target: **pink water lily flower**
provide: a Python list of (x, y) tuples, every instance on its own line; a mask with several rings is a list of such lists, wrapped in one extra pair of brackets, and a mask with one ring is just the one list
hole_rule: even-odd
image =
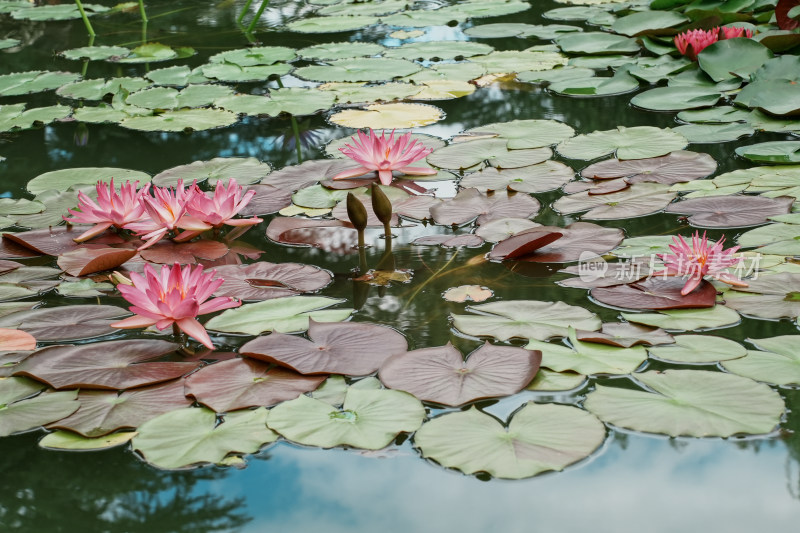
[(412, 167), (408, 165), (425, 157), (434, 150), (427, 148), (416, 140), (411, 140), (411, 134), (407, 133), (395, 139), (394, 129), (387, 140), (384, 129), (380, 137), (370, 128), (368, 133), (358, 130), (358, 140), (352, 136), (353, 145), (347, 144), (339, 150), (348, 157), (358, 162), (361, 166), (351, 170), (342, 171), (331, 179), (335, 180), (346, 179), (360, 176), (376, 170), (381, 183), (385, 185), (391, 184), (393, 177), (392, 171), (413, 175), (434, 175), (438, 172), (432, 168), (418, 167)]
[(140, 201), (142, 197), (148, 194), (150, 184), (137, 191), (139, 181), (133, 182), (127, 181), (121, 185), (119, 193), (115, 189), (113, 177), (109, 183), (99, 181), (96, 185), (97, 198), (96, 202), (81, 190), (78, 194), (78, 209), (67, 209), (73, 218), (61, 217), (69, 223), (94, 224), (94, 226), (73, 240), (77, 242), (83, 242), (101, 234), (110, 227), (122, 228), (128, 224), (142, 220), (146, 216), (144, 208)]
[(155, 326), (162, 330), (175, 323), (180, 330), (210, 349), (214, 348), (210, 338), (204, 327), (196, 320), (197, 316), (229, 308), (241, 306), (241, 302), (229, 297), (219, 297), (208, 300), (224, 281), (222, 278), (213, 279), (216, 271), (204, 272), (201, 265), (187, 265), (183, 267), (176, 263), (172, 266), (162, 265), (159, 273), (151, 264), (144, 265), (144, 275), (132, 273), (130, 277), (133, 285), (119, 284), (117, 288), (125, 299), (133, 305), (128, 309), (136, 315), (111, 324), (112, 327), (127, 329)]
[(698, 55), (703, 49), (717, 41), (719, 38), (719, 28), (714, 28), (710, 30), (703, 30), (699, 29), (686, 31), (674, 37), (674, 42), (679, 52), (692, 60), (696, 60)]
[[(148, 217), (143, 221), (126, 224), (125, 228), (130, 230), (147, 240), (138, 250), (147, 249), (165, 236), (170, 231), (181, 229), (188, 230), (174, 239), (179, 241), (188, 239), (200, 232), (211, 229), (210, 225), (186, 213), (186, 206), (196, 192), (195, 184), (186, 190), (181, 179), (174, 189), (165, 187), (155, 187), (153, 191), (154, 196), (142, 196), (140, 200)], [(190, 236), (185, 234), (191, 232)]]
[[(222, 180), (217, 181), (216, 187), (212, 197), (193, 184), (194, 193), (186, 205), (188, 214), (215, 228), (219, 228), (223, 225), (236, 226), (247, 226), (261, 223), (262, 219), (256, 217), (241, 219), (232, 218), (241, 211), (251, 200), (256, 194), (256, 190), (249, 190), (242, 196), (242, 187), (238, 185), (235, 179), (231, 178), (226, 188)], [(191, 232), (196, 234), (201, 232)]]
[(731, 27), (723, 26), (719, 28), (720, 34), (720, 39), (728, 39), (744, 37), (748, 38), (752, 38), (753, 34), (753, 30), (740, 27)]
[(697, 230), (692, 238), (691, 248), (682, 236), (673, 237), (674, 244), (670, 245), (671, 254), (658, 254), (658, 256), (665, 264), (666, 269), (655, 274), (682, 276), (689, 278), (681, 291), (681, 295), (686, 295), (696, 288), (707, 274), (720, 281), (736, 286), (746, 287), (747, 284), (734, 275), (722, 271), (728, 268), (738, 265), (743, 258), (733, 256), (740, 246), (733, 247), (726, 250), (723, 250), (724, 236), (710, 248), (705, 231), (701, 239)]

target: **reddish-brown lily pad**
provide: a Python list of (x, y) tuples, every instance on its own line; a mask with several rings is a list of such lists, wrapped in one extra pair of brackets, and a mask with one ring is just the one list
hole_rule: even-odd
[(244, 192), (251, 190), (255, 190), (256, 194), (244, 208), (238, 213), (240, 217), (250, 217), (275, 213), (292, 204), (291, 196), (293, 191), (271, 185), (252, 185), (244, 188)]
[(197, 241), (184, 243), (176, 243), (169, 241), (162, 241), (140, 252), (141, 257), (147, 261), (160, 264), (190, 264), (201, 263), (205, 260), (213, 261), (222, 258), (228, 253), (229, 249), (225, 243), (213, 240), (202, 239)]
[(800, 5), (800, 0), (779, 0), (775, 8), (776, 23), (781, 30), (793, 30), (800, 27), (800, 18), (796, 14), (793, 18), (789, 16), (789, 12)]
[(675, 197), (677, 193), (670, 191), (670, 186), (660, 183), (637, 183), (620, 191), (607, 194), (590, 194), (590, 190), (561, 197), (552, 205), (553, 209), (562, 214), (572, 214), (587, 211), (581, 218), (595, 220), (623, 219), (651, 214), (663, 210)]
[(669, 213), (676, 213), (689, 215), (688, 220), (692, 226), (703, 228), (729, 228), (755, 226), (768, 223), (770, 217), (789, 213), (796, 198), (784, 196), (773, 198), (758, 196), (734, 195), (722, 195), (687, 199), (671, 204), (665, 211)]
[(327, 252), (339, 254), (355, 253), (354, 247), (357, 243), (357, 233), (350, 223), (336, 220), (320, 220), (290, 217), (275, 217), (268, 226), (266, 232), (268, 238), (278, 243), (301, 246), (311, 246), (319, 248)]
[(562, 191), (567, 194), (572, 194), (586, 191), (590, 196), (610, 194), (627, 189), (631, 185), (623, 178), (611, 179), (601, 181), (587, 180), (570, 182), (563, 187)]
[(285, 366), (304, 374), (332, 373), (358, 376), (370, 374), (376, 371), (387, 358), (398, 353), (404, 353), (408, 347), (404, 336), (390, 328), (373, 324), (356, 322), (330, 323), (315, 322), (312, 318), (309, 322), (308, 336), (310, 340), (294, 335), (275, 333), (257, 338), (247, 343), (240, 350), (241, 354)]
[(0, 259), (23, 258), (37, 257), (42, 255), (25, 246), (20, 245), (9, 239), (3, 238), (0, 241)]
[(538, 371), (542, 355), (540, 351), (508, 346), (495, 346), (486, 342), (483, 346), (471, 353), (465, 361), (461, 353), (449, 343), (444, 346), (416, 350), (395, 355), (386, 360), (379, 371), (379, 379), (389, 388), (403, 390), (412, 394), (421, 400), (451, 406), (461, 405), (478, 399), (505, 396), (517, 393), (530, 382)]
[(22, 264), (14, 261), (0, 260), (0, 275), (7, 273), (23, 266)]
[(535, 198), (526, 193), (509, 194), (502, 192), (497, 192), (491, 195), (486, 195), (473, 188), (468, 188), (461, 191), (454, 197), (430, 208), (431, 215), (437, 224), (461, 226), (477, 218), (478, 225), (497, 219), (511, 217), (531, 218), (539, 212), (540, 204)]
[(197, 401), (220, 413), (255, 406), (270, 406), (285, 401), (294, 399), (306, 392), (316, 389), (326, 376), (304, 376), (290, 370), (271, 366), (255, 360), (238, 358), (210, 365), (193, 374), (186, 379), (186, 393), (195, 397)]
[(674, 337), (662, 329), (636, 324), (620, 322), (614, 323), (604, 323), (600, 332), (580, 330), (576, 330), (576, 338), (581, 341), (598, 343), (627, 348), (636, 345), (643, 344), (648, 345), (669, 344), (674, 343)]
[(121, 390), (173, 380), (186, 374), (197, 368), (198, 363), (172, 362), (147, 362), (174, 351), (179, 346), (168, 341), (137, 339), (99, 342), (93, 344), (53, 346), (39, 350), (20, 363), (15, 369), (14, 375), (24, 375), (44, 382), (57, 389), (72, 388)]
[(246, 265), (229, 265), (216, 268), (218, 276), (224, 279), (223, 283), (214, 294), (218, 296), (229, 296), (244, 300), (263, 300), (316, 291), (328, 285), (332, 279), (331, 274), (327, 271), (315, 266), (296, 263), (281, 263), (259, 262)]
[[(321, 159), (305, 161), (298, 165), (287, 166), (266, 176), (260, 183), (274, 186), (282, 190), (295, 191), (311, 184), (329, 179), (344, 170), (353, 169), (360, 165), (351, 159)], [(361, 182), (360, 186), (365, 183)]]
[(590, 165), (581, 171), (581, 175), (587, 178), (604, 179), (624, 178), (627, 183), (651, 182), (667, 184), (672, 184), (690, 181), (708, 176), (716, 170), (717, 165), (715, 160), (707, 154), (680, 150), (664, 156), (652, 158), (629, 160), (610, 159)]
[(567, 287), (588, 289), (598, 287), (605, 287), (633, 283), (649, 275), (652, 270), (650, 264), (650, 257), (640, 257), (626, 260), (610, 263), (601, 258), (591, 261), (584, 261), (576, 265), (571, 265), (558, 271), (561, 273), (574, 274), (578, 277), (569, 278), (555, 282), (559, 285)]
[[(86, 230), (88, 226), (60, 226), (17, 233), (3, 233), (3, 239), (12, 241), (13, 243), (29, 249), (39, 254), (58, 256), (83, 246), (78, 244), (73, 241)], [(125, 242), (121, 237), (112, 233), (107, 232), (91, 240), (93, 245), (110, 245), (121, 244)]]
[(121, 265), (135, 256), (137, 252), (135, 249), (115, 248), (108, 247), (98, 248), (81, 247), (60, 255), (57, 261), (60, 268), (72, 276), (83, 276), (94, 273), (115, 268)]
[(40, 341), (61, 341), (86, 339), (120, 331), (110, 327), (110, 324), (120, 317), (130, 314), (127, 310), (119, 307), (106, 305), (71, 305), (65, 306), (42, 308), (16, 312), (0, 318), (0, 327), (20, 329), (29, 333)]
[(135, 428), (150, 419), (170, 411), (191, 406), (194, 402), (185, 396), (183, 379), (151, 386), (138, 388), (120, 393), (116, 391), (82, 390), (78, 396), (80, 407), (75, 413), (48, 426), (50, 428), (67, 429), (88, 437), (98, 437), (122, 428)]
[(657, 276), (629, 284), (610, 287), (599, 287), (591, 290), (591, 297), (602, 304), (618, 308), (659, 310), (697, 308), (709, 308), (715, 306), (716, 296), (716, 290), (712, 284), (703, 280), (698, 287), (686, 295), (682, 295), (681, 291), (687, 280), (681, 277), (668, 277)]
[(489, 254), (490, 259), (502, 260), (511, 259), (521, 261), (559, 263), (586, 259), (587, 252), (599, 256), (615, 248), (625, 237), (621, 229), (603, 227), (595, 224), (583, 222), (576, 222), (564, 228), (549, 226), (542, 226), (521, 232), (509, 238), (499, 242)]
[(31, 335), (25, 331), (5, 328), (0, 328), (0, 351), (17, 351), (34, 350), (36, 347), (36, 339)]

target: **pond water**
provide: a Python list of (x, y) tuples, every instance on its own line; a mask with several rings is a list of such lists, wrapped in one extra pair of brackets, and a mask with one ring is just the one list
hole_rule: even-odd
[[(484, 473), (467, 475), (422, 458), (406, 432), (384, 450), (322, 449), (281, 440), (245, 457), (244, 467), (207, 466), (185, 470), (161, 470), (146, 463), (126, 445), (102, 451), (71, 452), (42, 449), (37, 443), (46, 432), (39, 429), (0, 439), (0, 528), (4, 531), (194, 531), (486, 531), (674, 531), (678, 529), (731, 531), (788, 530), (800, 522), (800, 394), (792, 387), (775, 387), (787, 407), (780, 425), (768, 434), (719, 438), (670, 437), (607, 426), (605, 442), (588, 457), (561, 470), (519, 480), (495, 479)], [(197, 54), (160, 63), (81, 62), (60, 57), (58, 52), (89, 44), (82, 20), (54, 21), (15, 20), (0, 10), (0, 36), (21, 39), (20, 45), (0, 51), (0, 74), (37, 70), (79, 72), (87, 79), (142, 75), (165, 66), (201, 66), (219, 52), (247, 47), (248, 42), (299, 49), (320, 43), (351, 41), (374, 42), (390, 47), (413, 41), (468, 40), (489, 44), (497, 50), (521, 50), (550, 42), (532, 37), (470, 38), (467, 29), (487, 23), (569, 24), (596, 31), (584, 22), (547, 20), (542, 13), (565, 5), (549, 0), (531, 1), (531, 9), (507, 15), (468, 19), (452, 25), (421, 26), (422, 36), (404, 40), (388, 35), (401, 27), (377, 24), (346, 32), (304, 33), (287, 31), (284, 24), (312, 15), (318, 5), (273, 1), (250, 36), (236, 22), (245, 2), (229, 0), (214, 2), (152, 0), (146, 4), (149, 22), (143, 29), (137, 5), (123, 13), (92, 17), (97, 45), (138, 46), (143, 39), (174, 47), (192, 47)], [(582, 289), (560, 287), (562, 264), (482, 261), (491, 246), (452, 248), (409, 244), (419, 236), (472, 233), (473, 224), (459, 228), (406, 221), (392, 232), (395, 268), (412, 272), (410, 279), (379, 286), (351, 280), (359, 256), (284, 245), (265, 238), (266, 225), (277, 215), (269, 215), (241, 238), (263, 252), (260, 261), (309, 263), (333, 272), (333, 281), (318, 294), (343, 300), (357, 309), (351, 320), (387, 325), (405, 334), (410, 350), (452, 344), (467, 355), (486, 341), (454, 329), (449, 314), (462, 314), (467, 304), (444, 301), (443, 291), (459, 285), (482, 285), (494, 291), (491, 301), (525, 300), (558, 301), (587, 309), (607, 323), (620, 320), (620, 310), (599, 304)], [(248, 116), (227, 127), (189, 132), (136, 131), (112, 123), (100, 124), (66, 120), (0, 135), (0, 190), (3, 198), (31, 198), (26, 183), (45, 172), (78, 167), (118, 167), (154, 175), (176, 166), (221, 157), (255, 157), (277, 169), (298, 163), (292, 119), (287, 116)], [(509, 76), (455, 99), (429, 101), (446, 113), (442, 120), (412, 130), (447, 140), (464, 130), (498, 122), (527, 119), (556, 120), (572, 126), (577, 134), (635, 126), (676, 127), (676, 112), (655, 112), (633, 107), (629, 101), (636, 92), (600, 97), (567, 97)], [(579, 406), (597, 384), (636, 388), (626, 377), (599, 374), (572, 391), (556, 392), (525, 390), (512, 396), (469, 403), (504, 421), (528, 401)], [(326, 120), (337, 108), (297, 117), (303, 160), (324, 158), (327, 142), (356, 133)], [(633, 218), (593, 221), (607, 228), (623, 228), (626, 237), (690, 234), (695, 230), (675, 214), (659, 213)], [(793, 139), (791, 134), (760, 132), (731, 142), (690, 144), (687, 150), (708, 154), (717, 161), (715, 176), (754, 164), (733, 154), (736, 148), (762, 142)], [(795, 321), (743, 317), (738, 325), (713, 330), (712, 334), (738, 341), (798, 333)], [(534, 194), (543, 207), (533, 220), (542, 224), (563, 227), (581, 219), (579, 214), (561, 215), (551, 204), (565, 194), (559, 189)], [(65, 103), (75, 108), (82, 105), (48, 91), (27, 95), (0, 96), (0, 106), (26, 102), (29, 108)], [(24, 301), (43, 301), (45, 306), (103, 303), (128, 307), (120, 295), (66, 299), (51, 291)], [(385, 250), (382, 228), (368, 228), (366, 262), (375, 269)], [(721, 366), (671, 363), (651, 358), (636, 370), (695, 369), (722, 371)], [(242, 94), (261, 94), (279, 87), (274, 81), (228, 83)], [(213, 334), (214, 344), (232, 352), (253, 336)], [(456, 194), (454, 181), (418, 181), (444, 199)], [(749, 228), (710, 229), (710, 238), (725, 236), (731, 243)], [(133, 330), (80, 343), (111, 339), (160, 337)], [(288, 73), (280, 78), (284, 87), (316, 86)], [(18, 260), (27, 265), (56, 266), (55, 258), (47, 256)], [(579, 171), (590, 163), (556, 155), (552, 157)], [(460, 410), (427, 403), (428, 417)], [(525, 346), (520, 338), (509, 344)]]

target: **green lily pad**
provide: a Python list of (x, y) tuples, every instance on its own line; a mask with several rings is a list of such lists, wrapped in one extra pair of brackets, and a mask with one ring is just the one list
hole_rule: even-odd
[(224, 110), (199, 108), (201, 109), (183, 109), (165, 112), (159, 115), (147, 116), (136, 116), (123, 119), (120, 123), (121, 126), (131, 129), (143, 131), (178, 131), (191, 130), (198, 131), (228, 126), (238, 121), (234, 113)]
[(564, 82), (572, 80), (580, 80), (590, 78), (595, 75), (595, 71), (590, 68), (581, 68), (566, 66), (546, 71), (522, 71), (517, 74), (517, 79), (522, 82), (539, 83), (551, 83)]
[(374, 450), (383, 448), (390, 444), (400, 432), (412, 432), (419, 428), (425, 416), (425, 410), (419, 400), (406, 392), (391, 390), (373, 390), (348, 387), (341, 410), (325, 401), (304, 396), (278, 405), (271, 410), (268, 426), (290, 440), (303, 444), (329, 448), (343, 445)]
[(24, 72), (0, 75), (0, 96), (8, 96), (21, 95), (46, 91), (55, 89), (61, 86), (75, 81), (81, 78), (79, 74), (67, 72), (39, 71)]
[(345, 301), (333, 298), (310, 296), (292, 296), (243, 305), (237, 308), (229, 309), (209, 320), (205, 326), (209, 330), (252, 335), (258, 335), (265, 332), (274, 331), (285, 333), (299, 332), (307, 330), (309, 325), (309, 317), (318, 322), (339, 322), (348, 318), (353, 310), (345, 309), (322, 310), (320, 309)]
[(555, 40), (564, 53), (581, 54), (620, 54), (635, 53), (639, 51), (640, 47), (636, 40), (631, 38), (604, 32), (575, 32), (560, 37)]
[(60, 431), (60, 430), (48, 434), (39, 441), (39, 446), (46, 449), (63, 450), (100, 450), (118, 446), (129, 442), (137, 433), (132, 431), (115, 433), (101, 437), (90, 438), (68, 431)]
[(549, 70), (567, 63), (567, 57), (557, 52), (539, 51), (495, 51), (485, 55), (471, 57), (469, 61), (483, 66), (487, 73), (509, 73), (527, 71), (536, 71)]
[(415, 434), (414, 441), (424, 457), (429, 458), (448, 468), (455, 468), (469, 474), (484, 471), (497, 478), (520, 479), (533, 476), (549, 470), (562, 470), (567, 466), (587, 457), (600, 446), (605, 438), (605, 428), (594, 416), (573, 406), (550, 404), (541, 405), (530, 402), (513, 415), (507, 427), (493, 417), (480, 411), (474, 407), (466, 411), (444, 414), (426, 423)]
[(355, 190), (344, 190), (330, 189), (318, 184), (301, 189), (292, 195), (292, 202), (296, 205), (308, 208), (329, 208), (333, 207), (346, 198), (348, 193), (352, 192), (353, 194), (366, 193), (366, 188), (360, 187)]
[(731, 106), (716, 106), (712, 108), (681, 111), (677, 116), (678, 120), (686, 122), (695, 123), (722, 124), (738, 122), (747, 122), (751, 116), (750, 112)]
[(687, 309), (667, 310), (654, 313), (621, 313), (622, 317), (628, 321), (669, 330), (682, 330), (693, 331), (726, 327), (738, 324), (741, 318), (737, 312), (730, 308), (718, 304), (714, 307), (706, 309)]
[(436, 167), (455, 170), (470, 168), (485, 162), (492, 166), (502, 168), (518, 168), (538, 164), (552, 157), (552, 151), (546, 147), (530, 149), (510, 150), (506, 139), (498, 138), (479, 139), (466, 142), (454, 143), (434, 151), (427, 158), (428, 163)]
[(665, 209), (678, 194), (671, 191), (668, 184), (642, 182), (636, 183), (621, 191), (608, 194), (591, 194), (591, 190), (561, 197), (551, 206), (558, 212), (564, 214), (571, 214), (586, 211), (580, 218), (592, 220), (617, 219), (648, 215)]
[(0, 405), (4, 406), (31, 396), (45, 389), (46, 385), (31, 379), (23, 377), (9, 377), (7, 378), (0, 378)]
[(668, 129), (664, 129), (648, 126), (640, 126), (627, 128), (621, 126), (614, 130), (599, 131), (570, 138), (559, 144), (556, 149), (562, 156), (572, 159), (592, 160), (613, 153), (620, 159), (640, 159), (665, 155), (670, 152), (683, 149), (689, 143), (684, 137)]
[(354, 15), (367, 15), (375, 16), (389, 14), (404, 10), (411, 3), (407, 0), (383, 0), (379, 2), (366, 2), (362, 3), (348, 2), (328, 2), (331, 4), (317, 11), (317, 14), (326, 16), (343, 15), (353, 16)]
[(164, 61), (179, 57), (179, 52), (166, 45), (159, 43), (146, 43), (135, 48), (125, 57), (114, 60), (120, 63), (143, 63)]
[(148, 462), (160, 468), (175, 469), (199, 463), (220, 463), (229, 453), (255, 453), (265, 444), (274, 442), (279, 436), (265, 426), (269, 412), (264, 407), (254, 410), (245, 410), (232, 412), (225, 415), (221, 424), (217, 424), (217, 415), (207, 408), (191, 409), (180, 409), (166, 413), (147, 422), (138, 428), (138, 435), (132, 440), (132, 447), (141, 453)]
[(16, 47), (22, 43), (19, 39), (9, 38), (0, 39), (0, 50)]
[(288, 62), (294, 60), (296, 56), (295, 51), (291, 48), (279, 46), (263, 46), (240, 49), (228, 50), (214, 55), (209, 58), (209, 63), (228, 64), (232, 64), (245, 67), (264, 65), (271, 65), (280, 62)]
[[(316, 60), (321, 61), (362, 57), (368, 57), (380, 54), (385, 48), (379, 44), (363, 42), (340, 42), (338, 43), (328, 43), (310, 46), (296, 51), (297, 55), (302, 58), (308, 60)], [(341, 4), (350, 7), (354, 6), (351, 4)]]
[(118, 185), (127, 181), (139, 181), (141, 186), (150, 181), (150, 176), (143, 172), (127, 169), (104, 167), (81, 167), (47, 172), (36, 177), (29, 181), (26, 187), (31, 194), (38, 195), (49, 190), (63, 191), (73, 186), (88, 185), (94, 185), (99, 181), (109, 182), (113, 178)]
[(772, 141), (736, 148), (736, 154), (758, 163), (789, 164), (800, 163), (800, 141)]
[(209, 79), (202, 75), (201, 66), (193, 70), (186, 66), (181, 65), (152, 70), (144, 75), (156, 85), (176, 86), (180, 87), (185, 86), (191, 83), (206, 83)]
[(214, 63), (200, 67), (202, 74), (209, 78), (214, 78), (220, 81), (227, 82), (246, 82), (265, 81), (271, 77), (276, 76), (281, 76), (287, 74), (292, 70), (291, 66), (285, 63), (278, 63), (271, 65), (241, 66), (231, 63)]
[(394, 78), (409, 75), (421, 70), (421, 65), (402, 59), (368, 58), (355, 58), (353, 59), (339, 59), (329, 61), (327, 65), (321, 66), (314, 65), (297, 68), (294, 73), (298, 77), (312, 81), (327, 82), (373, 82), (388, 81)]
[(507, 122), (489, 124), (465, 130), (465, 134), (474, 134), (481, 135), (489, 133), (496, 134), (498, 138), (506, 140), (508, 150), (538, 148), (553, 145), (573, 136), (575, 132), (573, 128), (566, 124), (555, 120), (537, 120), (515, 120)]
[(651, 34), (670, 34), (674, 32), (669, 29), (681, 25), (689, 20), (686, 16), (673, 11), (643, 11), (618, 18), (611, 26), (612, 31), (624, 35), (631, 36), (635, 36)]
[(216, 99), (213, 103), (215, 107), (223, 108), (238, 114), (277, 116), (282, 113), (287, 113), (297, 116), (314, 114), (331, 108), (334, 103), (335, 95), (314, 89), (292, 87), (273, 90), (266, 96), (237, 94)]
[[(77, 6), (73, 4), (44, 5), (33, 7), (28, 7), (10, 12), (12, 18), (19, 20), (42, 21), (72, 20), (81, 18), (82, 16)], [(88, 17), (108, 11), (111, 8), (96, 4), (85, 3), (83, 6), (85, 12)]]
[(137, 77), (120, 77), (106, 80), (102, 78), (98, 79), (84, 80), (74, 82), (63, 85), (57, 89), (56, 94), (63, 97), (80, 100), (101, 100), (105, 95), (114, 94), (123, 90), (129, 92), (135, 92), (150, 86), (150, 81)]
[(481, 191), (510, 189), (518, 192), (531, 193), (538, 193), (553, 190), (574, 179), (574, 170), (560, 162), (548, 160), (538, 164), (518, 168), (506, 169), (498, 169), (494, 167), (488, 167), (476, 172), (468, 174), (459, 182), (459, 186), (465, 188), (475, 188)]
[(80, 405), (77, 399), (78, 390), (70, 391), (43, 393), (33, 398), (14, 402), (7, 405), (0, 405), (0, 437), (4, 437), (14, 433), (30, 430), (65, 417), (76, 411)]
[(636, 346), (628, 348), (623, 348), (592, 342), (584, 342), (577, 339), (575, 329), (570, 326), (569, 333), (570, 347), (534, 340), (529, 341), (525, 348), (532, 350), (540, 350), (542, 354), (542, 366), (561, 372), (569, 370), (583, 374), (627, 374), (636, 370), (647, 358), (647, 350), (642, 346)]
[(711, 436), (726, 437), (737, 434), (762, 434), (771, 432), (779, 423), (785, 407), (782, 398), (767, 386), (742, 377), (716, 372), (696, 370), (668, 370), (662, 373), (653, 371), (637, 374), (635, 378), (654, 392), (597, 385), (595, 390), (587, 395), (584, 406), (605, 422), (631, 430), (678, 436), (707, 437)]
[(552, 83), (547, 88), (553, 92), (569, 96), (603, 96), (620, 94), (630, 92), (639, 88), (639, 81), (623, 69), (621, 69), (611, 77), (599, 77), (573, 78), (563, 81)]
[(484, 24), (465, 29), (464, 33), (472, 37), (477, 38), (530, 37), (535, 37), (542, 40), (550, 40), (567, 33), (584, 30), (576, 26), (554, 24), (544, 25), (535, 25), (523, 23), (495, 23), (493, 24)]
[(378, 18), (373, 16), (359, 15), (343, 15), (339, 16), (306, 17), (290, 22), (285, 26), (288, 31), (303, 33), (333, 33), (351, 31), (367, 27), (372, 25), (378, 22)]
[(717, 143), (733, 141), (745, 136), (753, 135), (755, 131), (750, 125), (740, 123), (720, 124), (691, 124), (672, 128), (673, 131), (682, 135), (692, 144), (703, 143)]
[(587, 381), (587, 376), (571, 372), (557, 372), (544, 368), (540, 368), (532, 382), (526, 388), (526, 390), (541, 392), (550, 392), (574, 390), (582, 387)]
[(127, 56), (130, 52), (129, 48), (117, 46), (88, 46), (61, 51), (60, 55), (66, 59), (81, 60), (79, 59), (98, 60), (104, 60), (115, 57), (122, 57)]
[(54, 121), (65, 119), (72, 113), (72, 109), (67, 106), (58, 105), (45, 107), (33, 108), (23, 111), (25, 104), (14, 105), (0, 106), (0, 132), (9, 131), (20, 129), (27, 129), (37, 124), (48, 124)]
[(607, 10), (600, 7), (580, 5), (582, 6), (567, 7), (551, 9), (543, 13), (544, 18), (555, 20), (585, 21), (590, 24), (610, 26), (616, 20), (616, 16), (611, 13)]
[(50, 189), (36, 195), (35, 201), (45, 206), (42, 212), (31, 214), (16, 215), (12, 217), (16, 225), (34, 229), (51, 227), (63, 223), (62, 215), (66, 215), (68, 209), (76, 207), (77, 203), (77, 190), (82, 190), (92, 198), (96, 195), (94, 188), (87, 184), (85, 185), (77, 185), (66, 190), (61, 191)]
[(682, 363), (710, 363), (743, 357), (747, 351), (745, 347), (734, 341), (722, 337), (707, 335), (674, 335), (675, 344), (660, 346), (655, 346), (648, 348), (651, 355), (663, 360)]
[(714, 106), (723, 94), (715, 90), (698, 87), (659, 87), (638, 94), (631, 99), (631, 104), (644, 109), (659, 111), (674, 111)]
[(256, 183), (268, 175), (272, 169), (270, 165), (255, 158), (233, 158), (221, 157), (206, 161), (199, 161), (165, 170), (154, 176), (152, 180), (153, 184), (162, 187), (173, 187), (182, 179), (185, 184), (189, 184), (196, 180), (200, 183), (207, 180), (209, 185), (215, 186), (220, 179), (227, 185), (229, 178), (235, 178), (239, 185)]
[(466, 41), (417, 41), (394, 47), (386, 48), (382, 55), (387, 58), (417, 60), (431, 60), (435, 58), (439, 60), (447, 60), (468, 58), (472, 56), (488, 54), (495, 49), (491, 46), (481, 43)]
[(455, 328), (468, 335), (493, 337), (500, 341), (505, 341), (511, 338), (546, 340), (552, 337), (566, 337), (569, 333), (569, 327), (592, 331), (598, 330), (602, 323), (595, 314), (581, 307), (569, 305), (562, 302), (555, 302), (528, 300), (511, 300), (486, 303), (467, 307), (473, 314), (451, 314)]
[(796, 335), (785, 335), (759, 339), (746, 339), (762, 351), (748, 350), (745, 357), (729, 361), (723, 361), (722, 366), (728, 371), (738, 375), (760, 381), (782, 386), (789, 385), (800, 385), (800, 353), (797, 342), (800, 336)]
[(747, 79), (763, 65), (773, 57), (773, 53), (764, 45), (752, 39), (742, 38), (735, 38), (718, 41), (703, 49), (698, 56), (698, 63), (701, 69), (717, 82), (736, 77)]
[(486, 69), (481, 65), (470, 62), (459, 62), (455, 63), (442, 63), (434, 64), (417, 72), (401, 78), (400, 81), (407, 81), (413, 83), (422, 83), (441, 80), (450, 81), (468, 81), (476, 79), (480, 77), (486, 73)]

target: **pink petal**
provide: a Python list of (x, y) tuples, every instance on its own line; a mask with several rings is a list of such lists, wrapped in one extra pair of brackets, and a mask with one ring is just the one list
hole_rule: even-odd
[(194, 318), (184, 318), (176, 321), (180, 329), (188, 335), (201, 343), (208, 348), (213, 350), (214, 347), (208, 334), (203, 326)]
[(158, 321), (142, 316), (136, 315), (111, 324), (109, 325), (112, 327), (124, 329), (132, 329), (137, 328), (148, 327), (153, 325)]

